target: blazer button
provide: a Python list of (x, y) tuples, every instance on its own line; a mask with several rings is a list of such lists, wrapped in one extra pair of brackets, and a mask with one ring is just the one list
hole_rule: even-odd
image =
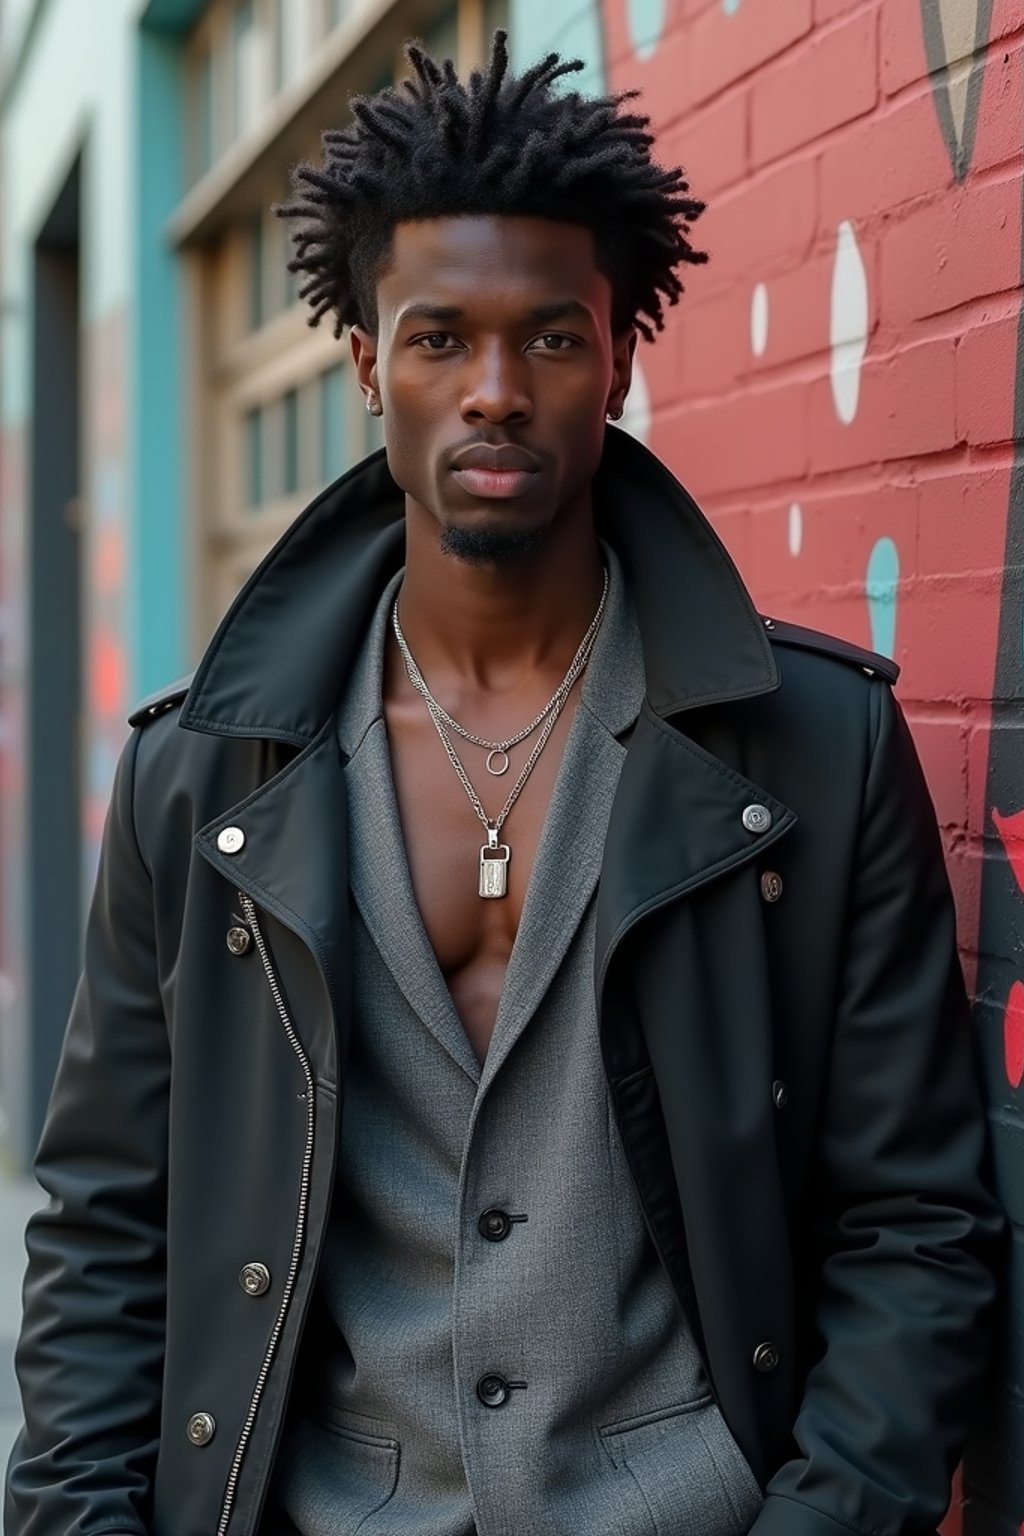
[(206, 1446), (214, 1437), (216, 1429), (215, 1420), (211, 1414), (204, 1412), (200, 1412), (191, 1416), (187, 1425), (187, 1436), (191, 1443), (198, 1447)]
[(222, 853), (233, 855), (241, 851), (245, 842), (245, 835), (242, 829), (238, 827), (230, 826), (221, 830), (217, 837), (217, 847)]
[(476, 1388), (476, 1394), (481, 1403), (490, 1408), (499, 1408), (507, 1402), (511, 1392), (516, 1389), (525, 1389), (528, 1384), (524, 1381), (510, 1381), (497, 1373), (489, 1373), (479, 1379)]
[(502, 1407), (507, 1402), (509, 1395), (509, 1385), (505, 1378), (499, 1375), (490, 1374), (481, 1377), (477, 1384), (476, 1391), (477, 1396), (481, 1403), (490, 1408)]
[(779, 874), (773, 871), (765, 871), (761, 877), (760, 886), (763, 899), (770, 904), (776, 903), (781, 897), (783, 890), (783, 882)]
[(252, 943), (252, 936), (247, 928), (239, 926), (232, 926), (226, 933), (226, 944), (231, 954), (235, 956), (243, 956), (250, 950)]
[(781, 1110), (787, 1105), (789, 1098), (789, 1090), (787, 1084), (781, 1080), (776, 1080), (772, 1086), (772, 1091), (773, 1101), (776, 1109)]
[(753, 1367), (760, 1373), (767, 1374), (775, 1370), (780, 1362), (780, 1357), (776, 1346), (770, 1342), (764, 1342), (757, 1347), (753, 1356)]
[(483, 1212), (478, 1221), (478, 1229), (483, 1237), (492, 1242), (499, 1242), (505, 1239), (511, 1230), (511, 1222), (507, 1213), (499, 1209), (493, 1208)]
[(254, 1297), (258, 1297), (266, 1293), (269, 1288), (271, 1279), (269, 1270), (263, 1263), (247, 1263), (241, 1270), (238, 1277), (240, 1286), (247, 1295)]

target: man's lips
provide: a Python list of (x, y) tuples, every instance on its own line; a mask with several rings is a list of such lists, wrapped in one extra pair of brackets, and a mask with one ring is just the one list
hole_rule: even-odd
[(497, 469), (471, 466), (453, 468), (452, 473), (462, 487), (476, 497), (491, 499), (509, 499), (519, 496), (532, 487), (539, 471), (510, 468)]

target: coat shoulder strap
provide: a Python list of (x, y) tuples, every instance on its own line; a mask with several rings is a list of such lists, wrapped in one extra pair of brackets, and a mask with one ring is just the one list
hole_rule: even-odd
[(194, 673), (190, 673), (175, 682), (151, 694), (140, 702), (128, 716), (129, 724), (134, 727), (143, 726), (182, 702), (188, 692)]
[(842, 639), (818, 631), (771, 618), (765, 617), (763, 622), (772, 642), (816, 651), (857, 667), (870, 676), (878, 675), (893, 685), (897, 682), (901, 670), (898, 664), (879, 654)]

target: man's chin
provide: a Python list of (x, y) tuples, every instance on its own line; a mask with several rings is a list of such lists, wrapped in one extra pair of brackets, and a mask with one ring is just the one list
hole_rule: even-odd
[(527, 528), (511, 526), (471, 526), (455, 523), (444, 526), (441, 535), (441, 549), (443, 553), (470, 565), (512, 565), (529, 559), (542, 547), (548, 536), (550, 525), (546, 524)]

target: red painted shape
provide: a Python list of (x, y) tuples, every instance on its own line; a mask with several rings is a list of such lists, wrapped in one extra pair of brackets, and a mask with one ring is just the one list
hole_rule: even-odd
[(122, 707), (125, 693), (125, 657), (116, 637), (106, 629), (99, 629), (93, 634), (90, 649), (90, 701), (97, 716), (106, 717), (115, 716)]
[(1018, 980), (1011, 987), (1004, 1016), (1004, 1045), (1006, 1074), (1011, 1085), (1016, 1091), (1024, 1080), (1024, 983)]
[(1004, 847), (1008, 859), (1020, 889), (1024, 894), (1024, 810), (1004, 817), (993, 808), (992, 819)]

